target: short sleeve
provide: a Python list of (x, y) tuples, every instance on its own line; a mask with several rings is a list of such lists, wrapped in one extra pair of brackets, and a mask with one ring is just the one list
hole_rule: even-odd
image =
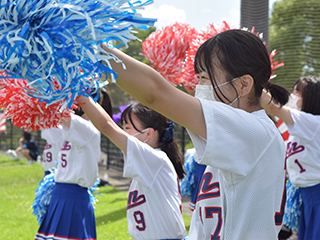
[(301, 111), (294, 109), (290, 109), (290, 113), (292, 118), (294, 122), (294, 125), (286, 124), (288, 128), (288, 133), (289, 131), (290, 135), (297, 136), (306, 140), (311, 141), (314, 139), (319, 130), (320, 126), (320, 117), (319, 115), (315, 115)]
[(159, 149), (154, 149), (147, 144), (140, 141), (133, 136), (129, 136), (127, 142), (127, 155), (124, 155), (124, 165), (123, 176), (125, 177), (132, 178), (136, 180), (150, 189), (152, 186), (154, 181), (157, 177), (158, 174), (168, 160), (170, 161), (165, 153)]
[(258, 111), (253, 113), (249, 113), (240, 109), (234, 108), (222, 103), (209, 101), (200, 99), (205, 119), (207, 131), (207, 140), (205, 141), (193, 134), (192, 139), (197, 139), (195, 146), (200, 160), (200, 164), (208, 165), (221, 170), (245, 176), (249, 173), (275, 139), (280, 134), (276, 127), (263, 110)]
[(64, 140), (72, 143), (72, 145), (79, 147), (81, 147), (89, 143), (93, 136), (94, 138), (98, 131), (99, 132), (91, 122), (91, 121), (86, 120), (76, 115), (72, 114), (71, 115), (71, 120), (70, 127), (67, 131), (67, 132), (66, 136)]
[(42, 138), (51, 143), (51, 144), (55, 144), (65, 138), (65, 131), (62, 130), (62, 126), (60, 125), (56, 128), (54, 127), (49, 129), (45, 129), (41, 130), (41, 138)]

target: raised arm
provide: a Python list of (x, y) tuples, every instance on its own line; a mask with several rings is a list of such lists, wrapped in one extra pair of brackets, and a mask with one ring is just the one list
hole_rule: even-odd
[(116, 63), (111, 60), (113, 70), (118, 73), (117, 85), (133, 97), (143, 104), (149, 107), (177, 123), (185, 127), (198, 135), (206, 138), (206, 126), (201, 106), (199, 100), (191, 96), (176, 88), (169, 83), (156, 71), (150, 67), (136, 60), (116, 49), (109, 49), (104, 43), (103, 47), (106, 51), (111, 53), (118, 57), (125, 65), (125, 70), (121, 63)]
[(96, 128), (107, 137), (120, 149), (126, 154), (127, 146), (127, 142), (128, 134), (123, 131), (113, 120), (109, 115), (100, 105), (96, 103), (90, 98), (84, 97), (82, 96), (77, 99), (77, 101), (81, 106), (82, 109), (89, 118)]
[(291, 116), (290, 109), (284, 106), (280, 108), (272, 101), (271, 100), (271, 96), (267, 91), (263, 90), (262, 93), (260, 102), (262, 107), (269, 113), (272, 115), (277, 117), (284, 121), (286, 123), (291, 124), (289, 125), (294, 125), (294, 122)]

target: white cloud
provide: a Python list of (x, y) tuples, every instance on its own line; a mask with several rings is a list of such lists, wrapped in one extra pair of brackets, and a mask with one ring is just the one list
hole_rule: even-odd
[(235, 8), (231, 8), (226, 16), (228, 16), (229, 17), (222, 18), (220, 19), (219, 24), (222, 24), (222, 21), (226, 21), (232, 29), (233, 28), (239, 28), (240, 26), (240, 12), (239, 10)]
[(186, 14), (184, 10), (175, 7), (170, 5), (164, 4), (162, 5), (161, 5), (157, 8), (152, 5), (147, 6), (141, 13), (142, 13), (143, 17), (153, 18), (157, 18), (159, 20), (155, 23), (155, 27), (160, 28), (170, 25), (176, 22), (183, 23), (187, 22), (186, 21)]

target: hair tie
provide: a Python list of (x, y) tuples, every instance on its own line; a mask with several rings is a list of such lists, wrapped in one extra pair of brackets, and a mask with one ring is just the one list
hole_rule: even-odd
[(167, 125), (166, 129), (163, 134), (161, 142), (165, 142), (170, 141), (173, 139), (174, 131), (174, 127), (175, 125), (173, 121), (172, 123), (172, 121), (168, 119), (167, 121)]
[(272, 84), (270, 80), (268, 80), (266, 84), (266, 89), (270, 89), (270, 88)]

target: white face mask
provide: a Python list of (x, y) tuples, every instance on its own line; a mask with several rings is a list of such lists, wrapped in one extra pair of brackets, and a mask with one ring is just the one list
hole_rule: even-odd
[[(200, 84), (196, 85), (195, 93), (195, 97), (202, 99), (210, 100), (213, 101), (217, 101), (214, 96), (213, 91), (213, 86), (211, 85), (198, 85)], [(225, 85), (229, 83), (232, 82), (238, 78), (235, 78), (230, 81), (230, 82), (226, 82), (216, 86), (214, 87), (217, 88), (221, 86)], [(239, 96), (229, 104), (231, 106), (235, 101), (239, 99), (240, 96)]]
[[(133, 136), (137, 136), (137, 135), (142, 133), (148, 130), (150, 128), (147, 128), (143, 130), (132, 135)], [(149, 140), (147, 138), (145, 141), (142, 142), (145, 143)]]
[(217, 101), (216, 100), (213, 93), (213, 86), (211, 85), (196, 85), (195, 93), (195, 97), (202, 99), (210, 100), (215, 101)]
[(291, 93), (289, 97), (289, 101), (287, 102), (286, 106), (297, 110), (301, 110), (301, 108), (298, 108), (297, 104), (298, 100), (302, 99), (296, 95), (292, 93)]

